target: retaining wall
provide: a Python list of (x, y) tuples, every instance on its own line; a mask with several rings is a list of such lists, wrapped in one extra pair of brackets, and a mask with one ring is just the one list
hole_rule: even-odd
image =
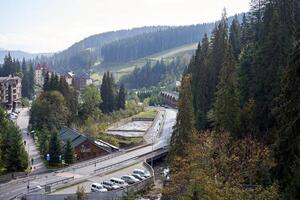
[[(132, 194), (143, 190), (146, 188), (150, 187), (154, 182), (154, 172), (151, 166), (144, 162), (145, 167), (146, 167), (152, 176), (149, 178), (134, 184), (130, 185), (127, 187), (122, 189), (105, 192), (95, 192), (87, 193), (85, 200), (121, 200), (121, 199), (129, 194)], [(55, 195), (35, 194), (30, 194), (25, 196), (25, 200), (76, 200), (76, 194), (59, 194)]]

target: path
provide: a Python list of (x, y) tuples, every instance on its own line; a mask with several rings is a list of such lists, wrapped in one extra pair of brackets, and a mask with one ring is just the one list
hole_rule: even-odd
[(28, 129), (27, 129), (29, 122), (29, 109), (27, 108), (22, 108), (19, 115), (17, 120), (17, 124), (21, 131), (22, 135), (24, 141), (26, 141), (26, 146), (25, 146), (27, 153), (28, 153), (30, 162), (33, 157), (33, 168), (31, 174), (36, 174), (48, 171), (44, 164), (41, 158), (38, 150), (30, 134), (26, 134), (28, 133)]

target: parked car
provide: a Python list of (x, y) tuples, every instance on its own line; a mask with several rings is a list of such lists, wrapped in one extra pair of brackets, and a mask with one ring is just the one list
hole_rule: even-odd
[(9, 117), (10, 120), (16, 120), (17, 118), (17, 116), (15, 115), (10, 114)]
[(129, 184), (133, 184), (139, 182), (139, 179), (136, 178), (130, 175), (124, 175), (120, 178), (123, 180), (127, 183)]
[(132, 176), (135, 177), (135, 178), (140, 180), (140, 181), (145, 179), (146, 178), (141, 176), (141, 175), (134, 173), (133, 172)]
[(114, 178), (114, 177), (110, 179), (111, 182), (119, 186), (120, 187), (124, 188), (129, 185), (123, 180), (118, 178)]
[(110, 181), (103, 181), (102, 183), (103, 187), (107, 189), (108, 190), (115, 190), (120, 188), (120, 186), (119, 186), (114, 183)]
[(134, 169), (133, 174), (138, 174), (143, 177), (145, 178), (149, 178), (151, 176), (150, 173), (145, 171), (146, 170), (138, 169)]
[(104, 186), (98, 183), (93, 183), (91, 186), (91, 191), (94, 192), (104, 192), (109, 191), (105, 188), (104, 187)]

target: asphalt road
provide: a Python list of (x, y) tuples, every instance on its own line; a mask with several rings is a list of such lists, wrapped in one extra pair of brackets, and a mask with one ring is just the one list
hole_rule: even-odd
[[(69, 178), (73, 177), (75, 178), (71, 182), (86, 180), (98, 176), (99, 172), (102, 173), (109, 169), (109, 170), (120, 169), (133, 164), (133, 162), (142, 161), (146, 155), (151, 155), (151, 152), (161, 148), (165, 146), (168, 146), (172, 132), (172, 128), (175, 124), (177, 111), (172, 109), (166, 109), (164, 122), (158, 121), (154, 123), (161, 123), (162, 127), (162, 132), (160, 136), (157, 132), (152, 134), (159, 136), (155, 140), (155, 144), (142, 147), (138, 149), (127, 152), (116, 154), (116, 156), (111, 158), (111, 156), (109, 157), (98, 158), (90, 161), (84, 162), (88, 164), (87, 166), (81, 166), (85, 163), (80, 163), (76, 164), (71, 167), (56, 172), (50, 173), (46, 173), (33, 176), (26, 178), (21, 179), (12, 181), (8, 183), (0, 185), (0, 200), (8, 200), (18, 195), (28, 193), (27, 188), (28, 182), (31, 189), (32, 188), (36, 188), (37, 186), (54, 183), (55, 182), (64, 180), (69, 177)], [(59, 183), (54, 187), (62, 187), (67, 183)], [(95, 168), (94, 160), (101, 160), (101, 162), (98, 162)], [(158, 131), (156, 129), (152, 129), (148, 131)], [(29, 181), (28, 179), (33, 179)]]

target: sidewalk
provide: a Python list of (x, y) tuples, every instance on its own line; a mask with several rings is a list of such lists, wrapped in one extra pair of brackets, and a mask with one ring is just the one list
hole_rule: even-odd
[(33, 157), (34, 161), (32, 166), (32, 170), (31, 174), (38, 174), (42, 172), (46, 172), (47, 170), (41, 158), (38, 150), (30, 134), (26, 134), (28, 133), (28, 129), (27, 129), (29, 122), (29, 109), (27, 108), (22, 108), (19, 115), (17, 120), (17, 124), (21, 131), (22, 136), (24, 141), (26, 141), (26, 146), (25, 146), (27, 153), (28, 153), (30, 162)]

